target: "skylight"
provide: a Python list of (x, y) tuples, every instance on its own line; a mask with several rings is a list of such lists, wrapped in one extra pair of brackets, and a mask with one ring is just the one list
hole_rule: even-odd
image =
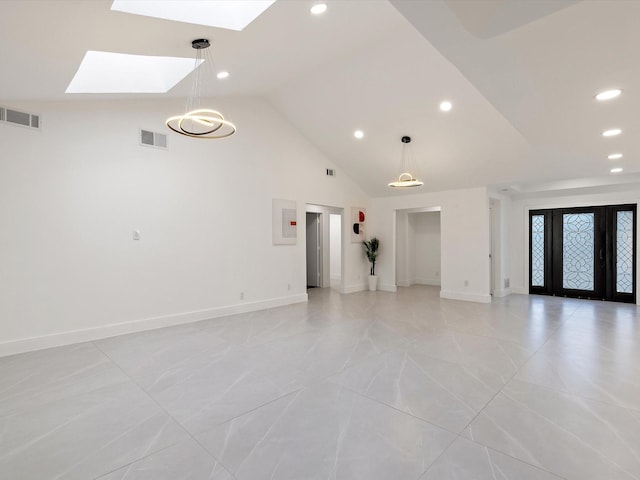
[(241, 31), (273, 4), (276, 0), (245, 0), (241, 1), (235, 0), (114, 0), (111, 9), (122, 12), (188, 23)]
[(165, 93), (195, 69), (196, 65), (194, 58), (165, 57), (133, 55), (109, 52), (87, 51), (83, 60), (73, 79), (67, 88), (66, 93)]

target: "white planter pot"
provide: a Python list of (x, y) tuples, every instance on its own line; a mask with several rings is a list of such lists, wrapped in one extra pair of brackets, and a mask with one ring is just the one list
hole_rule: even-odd
[(375, 275), (369, 275), (368, 279), (369, 285), (369, 291), (376, 291), (377, 287), (377, 281), (378, 277)]

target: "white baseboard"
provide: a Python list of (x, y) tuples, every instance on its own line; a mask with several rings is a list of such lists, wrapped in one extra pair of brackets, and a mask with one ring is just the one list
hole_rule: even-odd
[(474, 302), (481, 303), (491, 303), (491, 295), (487, 294), (478, 294), (459, 292), (447, 291), (441, 290), (440, 295), (441, 298)]
[(441, 282), (439, 278), (434, 278), (432, 279), (422, 279), (402, 280), (397, 280), (397, 287), (409, 287), (413, 285), (441, 286)]
[(493, 292), (493, 296), (498, 297), (504, 297), (510, 295), (512, 292), (510, 288), (505, 288), (507, 289), (500, 290), (496, 290)]
[(519, 294), (523, 294), (527, 295), (529, 294), (529, 290), (528, 287), (511, 287), (511, 293)]
[(380, 284), (379, 286), (378, 284), (377, 290), (391, 292), (395, 292), (398, 290), (397, 289), (396, 285), (388, 284)]
[(441, 282), (439, 278), (418, 278), (412, 280), (412, 284), (422, 285), (435, 286), (441, 286)]
[(368, 287), (364, 284), (355, 284), (351, 285), (345, 286), (342, 293), (346, 294), (359, 292), (368, 289)]
[(308, 301), (308, 293), (303, 293), (285, 297), (281, 297), (265, 300), (232, 305), (203, 310), (137, 320), (102, 326), (10, 341), (0, 343), (0, 357), (20, 353), (89, 341), (148, 330), (198, 321), (230, 315), (254, 311)]
[[(359, 292), (364, 291), (368, 291), (369, 287), (363, 284), (362, 285), (354, 284), (355, 285), (346, 286), (342, 293), (347, 294)], [(396, 292), (397, 290), (396, 286), (394, 285), (379, 284), (376, 290), (381, 291)]]

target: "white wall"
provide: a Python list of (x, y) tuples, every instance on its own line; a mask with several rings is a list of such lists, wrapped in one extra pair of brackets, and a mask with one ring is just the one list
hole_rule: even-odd
[(395, 246), (396, 211), (401, 210), (428, 207), (441, 207), (441, 297), (482, 302), (490, 302), (489, 261), (489, 213), (486, 187), (402, 196), (377, 198), (372, 200), (369, 230), (369, 234), (378, 236), (381, 242), (379, 263), (380, 288), (395, 291), (396, 269)]
[(440, 212), (416, 212), (418, 213), (408, 213), (410, 238), (410, 246), (409, 261), (411, 284), (433, 285), (440, 286), (441, 251)]
[[(214, 104), (238, 126), (238, 134), (223, 140), (200, 140), (169, 134), (169, 152), (138, 145), (138, 128), (166, 133), (163, 118), (183, 109), (183, 101), (138, 101), (27, 103), (10, 105), (43, 115), (41, 132), (0, 124), (0, 219), (0, 354), (16, 352), (305, 300), (305, 229), (300, 227), (296, 246), (273, 246), (271, 236), (271, 198), (297, 199), (299, 225), (304, 225), (305, 203), (332, 205), (348, 210), (351, 206), (368, 206), (367, 196), (345, 174), (327, 178), (324, 168), (336, 168), (272, 108), (260, 99), (217, 99)], [(360, 245), (344, 244), (344, 283), (353, 290), (365, 288), (360, 277), (367, 267)], [(141, 241), (131, 240), (134, 228), (142, 232)]]
[[(567, 192), (563, 195), (559, 193), (515, 198), (511, 201), (509, 222), (510, 226), (510, 266), (511, 290), (515, 293), (528, 294), (529, 263), (528, 246), (529, 227), (528, 223), (529, 209), (565, 208), (584, 206), (612, 205), (621, 204), (640, 204), (640, 191), (636, 185), (628, 186), (621, 185), (614, 191), (600, 192), (596, 189), (590, 190), (586, 189), (578, 193), (571, 194)], [(640, 272), (640, 259), (636, 258), (637, 266), (636, 270)], [(640, 305), (640, 298), (636, 299)]]

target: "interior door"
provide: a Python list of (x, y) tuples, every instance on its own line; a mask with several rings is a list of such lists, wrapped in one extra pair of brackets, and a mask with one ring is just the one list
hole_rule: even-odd
[(606, 260), (605, 255), (606, 236), (604, 207), (590, 208), (555, 209), (552, 215), (552, 229), (553, 261), (552, 270), (554, 290), (554, 294), (558, 295), (583, 298), (604, 298), (605, 277), (604, 272)]
[(616, 205), (612, 206), (537, 210), (530, 212), (530, 293), (534, 293), (635, 303), (636, 279), (635, 245), (636, 231), (636, 205)]
[(321, 243), (320, 214), (316, 213), (306, 212), (306, 245), (307, 287), (321, 287)]

